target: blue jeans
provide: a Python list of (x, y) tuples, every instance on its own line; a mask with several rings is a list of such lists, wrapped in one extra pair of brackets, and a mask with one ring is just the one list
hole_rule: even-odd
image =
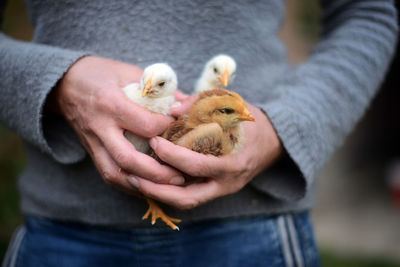
[(168, 228), (147, 227), (124, 230), (54, 221), (37, 217), (27, 217), (25, 225), (18, 229), (10, 245), (2, 266), (34, 267), (49, 266), (65, 267), (94, 266), (106, 267), (111, 266), (187, 266), (191, 267), (228, 266), (319, 266), (319, 257), (313, 235), (312, 227), (308, 211), (296, 214), (287, 214), (276, 216), (253, 216), (231, 219), (212, 220), (183, 225), (181, 231), (173, 231)]

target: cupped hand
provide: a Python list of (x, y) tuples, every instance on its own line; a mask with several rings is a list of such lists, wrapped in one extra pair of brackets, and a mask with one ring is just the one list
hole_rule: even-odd
[(55, 101), (59, 111), (66, 119), (77, 133), (82, 143), (90, 155), (103, 178), (106, 182), (128, 193), (137, 193), (136, 188), (131, 183), (127, 182), (127, 177), (134, 176), (144, 177), (155, 183), (161, 183), (182, 184), (184, 181), (181, 174), (172, 168), (160, 164), (152, 158), (135, 150), (134, 146), (124, 137), (123, 132), (127, 130), (143, 137), (150, 138), (161, 134), (174, 119), (170, 117), (152, 113), (129, 100), (121, 89), (129, 83), (138, 82), (143, 72), (139, 67), (113, 60), (97, 57), (87, 56), (74, 63), (51, 94), (49, 101)]
[[(185, 187), (170, 185), (161, 185), (139, 177), (128, 180), (134, 185), (145, 195), (180, 209), (190, 209), (209, 201), (239, 191), (259, 173), (272, 164), (279, 156), (282, 152), (282, 146), (279, 139), (268, 118), (261, 110), (254, 106), (248, 104), (248, 108), (255, 118), (255, 122), (243, 122), (243, 127), (245, 135), (245, 142), (240, 150), (236, 153), (218, 157), (197, 153), (183, 147), (178, 146), (160, 137), (155, 137), (151, 139), (150, 144), (153, 149), (160, 159), (182, 172), (194, 177), (206, 178), (202, 182), (191, 184)], [(196, 96), (191, 96), (181, 100), (182, 105), (171, 112), (177, 116), (180, 112), (186, 112), (191, 103), (196, 100)]]

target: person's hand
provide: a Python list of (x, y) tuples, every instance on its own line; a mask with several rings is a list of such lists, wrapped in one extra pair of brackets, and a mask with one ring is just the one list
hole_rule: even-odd
[[(272, 164), (279, 156), (282, 152), (282, 146), (278, 137), (269, 120), (261, 110), (253, 106), (248, 104), (248, 108), (255, 118), (255, 122), (243, 122), (242, 126), (244, 130), (246, 140), (239, 152), (235, 154), (231, 154), (220, 157), (200, 154), (174, 144), (160, 137), (151, 138), (150, 144), (160, 159), (181, 171), (195, 177), (205, 178), (203, 182), (191, 184), (185, 187), (169, 185), (162, 185), (138, 177), (128, 180), (133, 184), (145, 195), (175, 207), (182, 209), (190, 209), (206, 202), (225, 195), (232, 194), (240, 190), (258, 174)], [(189, 106), (197, 99), (197, 96), (191, 96), (181, 100), (182, 104), (171, 112), (174, 116), (187, 111)]]
[(174, 118), (153, 113), (132, 102), (126, 97), (121, 88), (132, 82), (138, 82), (143, 72), (140, 68), (132, 65), (104, 58), (88, 56), (81, 59), (74, 63), (54, 90), (49, 101), (55, 101), (60, 113), (64, 116), (77, 133), (83, 145), (89, 153), (102, 177), (108, 183), (128, 193), (137, 193), (136, 188), (127, 182), (127, 177), (138, 175), (156, 183), (184, 184), (184, 180), (179, 172), (167, 166), (159, 164), (156, 160), (135, 150), (134, 146), (124, 137), (123, 132), (127, 130), (140, 136), (149, 138), (161, 134)]

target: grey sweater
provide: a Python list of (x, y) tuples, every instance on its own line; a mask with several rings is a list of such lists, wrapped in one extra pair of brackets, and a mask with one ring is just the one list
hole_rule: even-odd
[(284, 46), (277, 36), (284, 14), (285, 0), (256, 1), (220, 0), (216, 1), (158, 0), (151, 1), (27, 0), (28, 10), (35, 29), (33, 41), (28, 43), (14, 40), (0, 33), (0, 121), (23, 137), (28, 157), (28, 164), (19, 181), (22, 209), (24, 213), (59, 219), (102, 225), (136, 226), (142, 224), (141, 217), (146, 209), (145, 201), (122, 193), (105, 184), (72, 130), (65, 121), (44, 112), (43, 107), (49, 92), (73, 63), (84, 55), (91, 54), (123, 61), (143, 67), (155, 62), (168, 62), (177, 72), (181, 89), (189, 93), (206, 60), (215, 54), (226, 53), (234, 56), (238, 64), (238, 74), (231, 88), (242, 94), (247, 101), (264, 109), (271, 120), (287, 152), (287, 156), (256, 178), (238, 193), (218, 199), (189, 211), (166, 210), (172, 216), (180, 217), (186, 222), (198, 220), (256, 214), (268, 214), (309, 209), (313, 204), (313, 188), (315, 175), (363, 114), (383, 78), (394, 50), (397, 32), (396, 12), (392, 1), (379, 0), (361, 1), (338, 0), (322, 2), (323, 14), (323, 35), (308, 61), (294, 69), (287, 63)]

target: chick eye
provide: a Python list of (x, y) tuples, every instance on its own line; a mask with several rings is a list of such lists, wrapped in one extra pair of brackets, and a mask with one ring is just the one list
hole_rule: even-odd
[(158, 86), (163, 87), (165, 84), (164, 80), (162, 83), (161, 81), (158, 85)]
[(225, 108), (218, 111), (225, 114), (230, 114), (234, 113), (234, 110), (230, 108)]
[(226, 108), (222, 110), (224, 110), (224, 113), (229, 114), (235, 113), (234, 112), (234, 110), (230, 108)]
[(213, 70), (215, 71), (213, 72), (217, 74), (218, 72), (218, 70), (215, 66)]

